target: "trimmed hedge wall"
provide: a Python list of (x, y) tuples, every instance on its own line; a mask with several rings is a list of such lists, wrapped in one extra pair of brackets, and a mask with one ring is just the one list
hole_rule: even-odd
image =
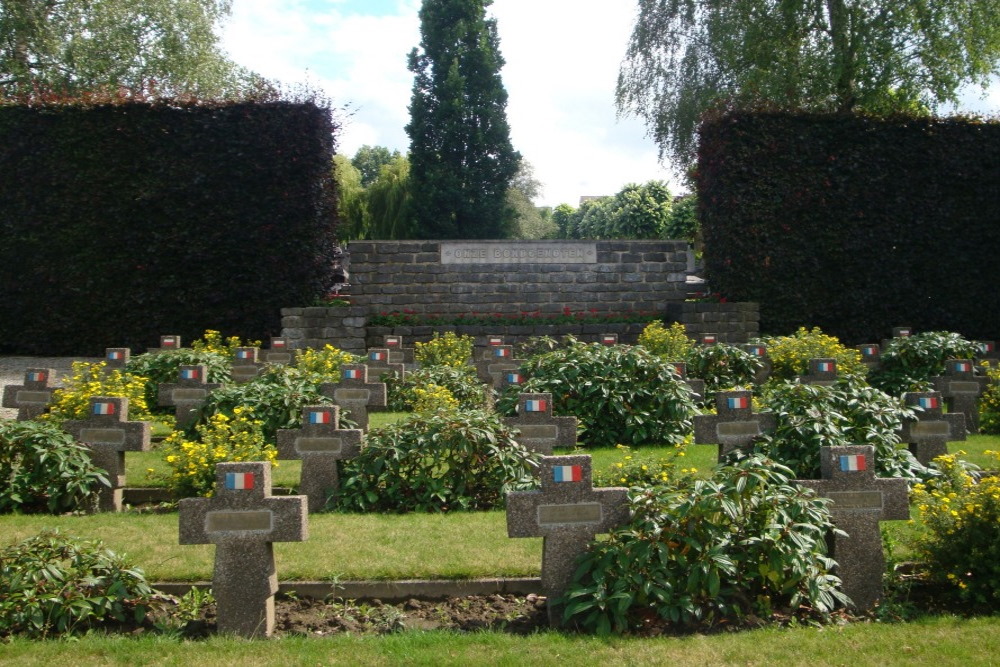
[(188, 342), (212, 327), (228, 335), (262, 339), (279, 333), (281, 306), (310, 302), (331, 283), (335, 198), (330, 169), (335, 129), (329, 110), (305, 102), (210, 104), (133, 103), (98, 105), (0, 106), (0, 351), (33, 354), (101, 355), (105, 347), (127, 346), (138, 352), (157, 344), (160, 334), (179, 334)]
[(1000, 123), (963, 119), (897, 118), (878, 120), (858, 116), (736, 112), (706, 121), (702, 126), (697, 173), (699, 212), (704, 236), (706, 273), (711, 285), (729, 300), (761, 302), (761, 331), (785, 335), (799, 326), (817, 326), (849, 343), (869, 342), (888, 336), (893, 326), (908, 324), (919, 330), (959, 331), (971, 338), (1000, 338), (1000, 290), (997, 285), (1000, 244)]

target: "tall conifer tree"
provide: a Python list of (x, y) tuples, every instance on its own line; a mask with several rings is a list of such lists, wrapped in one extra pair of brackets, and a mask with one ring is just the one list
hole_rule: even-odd
[(411, 199), (409, 204), (416, 236), (423, 238), (502, 238), (509, 235), (515, 214), (507, 202), (507, 192), (518, 169), (520, 156), (512, 147), (506, 113), (507, 96), (499, 73), (504, 61), (500, 53), (495, 19), (487, 19), (485, 10), (493, 0), (424, 0), (421, 10), (421, 46), (410, 53), (408, 66), (415, 76), (410, 109), (411, 119), (406, 129), (410, 139)]

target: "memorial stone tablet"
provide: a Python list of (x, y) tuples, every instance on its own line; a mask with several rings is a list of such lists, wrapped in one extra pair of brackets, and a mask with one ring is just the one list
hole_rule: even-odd
[(572, 416), (553, 416), (552, 393), (521, 393), (518, 398), (517, 417), (504, 417), (504, 423), (520, 432), (514, 438), (526, 448), (547, 455), (552, 453), (554, 447), (575, 447), (577, 443), (578, 419)]
[(55, 370), (48, 368), (28, 368), (25, 372), (23, 381), (21, 385), (6, 385), (3, 390), (2, 407), (18, 410), (17, 421), (24, 421), (32, 419), (44, 413), (51, 401), (55, 386)]
[(949, 404), (952, 412), (965, 414), (965, 423), (967, 430), (974, 435), (979, 432), (979, 399), (989, 382), (989, 378), (982, 376), (976, 376), (974, 362), (970, 359), (952, 359), (945, 360), (945, 370), (944, 375), (932, 378), (934, 387)]
[(715, 399), (716, 414), (698, 415), (694, 417), (694, 435), (696, 444), (719, 444), (717, 458), (720, 462), (736, 449), (748, 449), (755, 438), (763, 433), (773, 431), (776, 426), (776, 416), (772, 413), (754, 413), (752, 407), (752, 392), (745, 390), (717, 392)]
[(341, 377), (339, 383), (323, 383), (320, 387), (321, 394), (331, 399), (344, 410), (348, 411), (351, 417), (361, 430), (367, 430), (369, 422), (368, 412), (372, 408), (385, 408), (387, 404), (387, 389), (384, 382), (368, 382), (369, 370), (365, 364), (346, 364), (341, 366)]
[(930, 465), (934, 458), (948, 453), (947, 442), (952, 441), (962, 441), (966, 439), (965, 416), (961, 413), (943, 413), (944, 401), (940, 392), (908, 392), (903, 395), (904, 403), (915, 411), (916, 418), (903, 420), (900, 430), (900, 440), (908, 445), (909, 450), (921, 464)]

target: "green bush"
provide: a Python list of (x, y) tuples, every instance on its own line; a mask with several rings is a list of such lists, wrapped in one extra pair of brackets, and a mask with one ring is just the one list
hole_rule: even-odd
[(932, 391), (932, 378), (943, 374), (945, 369), (945, 361), (950, 358), (973, 359), (980, 351), (977, 343), (964, 339), (960, 334), (948, 332), (925, 332), (907, 337), (899, 337), (891, 339), (886, 349), (881, 353), (879, 367), (869, 377), (871, 384), (890, 394), (898, 396), (907, 391)]
[(987, 376), (990, 382), (980, 399), (979, 405), (980, 417), (980, 430), (981, 434), (1000, 435), (1000, 366), (991, 365), (987, 361)]
[(459, 336), (449, 330), (442, 335), (435, 331), (431, 341), (424, 343), (419, 342), (415, 343), (414, 357), (416, 362), (425, 366), (442, 366), (460, 367), (470, 363), (472, 358), (474, 339), (470, 336), (465, 335)]
[(0, 637), (19, 635), (31, 637), (47, 637), (73, 634), (111, 623), (124, 624), (141, 624), (154, 601), (155, 592), (146, 581), (142, 571), (132, 566), (122, 557), (107, 549), (99, 542), (82, 541), (53, 532), (46, 532), (0, 550)]
[(56, 425), (48, 422), (0, 420), (0, 481), (0, 511), (39, 512), (59, 513), (92, 507), (96, 503), (99, 486), (110, 486), (105, 472), (94, 466), (87, 448), (75, 442), (73, 438)]
[(900, 443), (899, 430), (903, 419), (913, 417), (915, 412), (903, 404), (901, 399), (892, 397), (868, 385), (863, 379), (841, 377), (833, 386), (806, 385), (795, 382), (770, 383), (761, 398), (764, 407), (777, 415), (776, 431), (761, 436), (755, 440), (753, 450), (763, 453), (793, 470), (797, 478), (810, 479), (820, 477), (820, 446), (871, 445), (875, 447), (876, 470), (880, 476), (914, 478), (927, 476), (928, 472), (906, 448), (897, 448)]
[(477, 410), (417, 416), (371, 431), (359, 456), (344, 463), (339, 494), (336, 499), (337, 508), (350, 511), (406, 512), (410, 511), (435, 512), (494, 509), (503, 506), (507, 491), (535, 487), (533, 473), (537, 465), (537, 455), (516, 442), (512, 430), (495, 414)]
[(685, 361), (694, 346), (694, 342), (687, 336), (685, 326), (678, 322), (673, 322), (669, 328), (665, 327), (662, 321), (656, 320), (645, 327), (639, 337), (638, 344), (654, 354), (670, 361)]
[(176, 383), (181, 365), (206, 365), (206, 381), (210, 383), (225, 383), (231, 381), (231, 357), (210, 349), (198, 349), (184, 348), (175, 350), (167, 350), (157, 353), (146, 353), (132, 357), (126, 365), (126, 371), (146, 378), (145, 393), (146, 403), (153, 410), (173, 412), (173, 408), (158, 408), (159, 383)]
[(835, 589), (840, 580), (829, 573), (833, 563), (826, 555), (826, 534), (832, 527), (826, 501), (792, 483), (792, 470), (763, 457), (753, 456), (717, 469), (710, 480), (679, 479), (672, 484), (633, 492), (630, 497), (631, 521), (611, 532), (608, 540), (596, 542), (580, 560), (573, 581), (563, 599), (564, 618), (597, 633), (626, 632), (651, 619), (690, 629), (707, 628), (754, 615), (765, 618), (778, 610), (794, 616), (804, 604), (819, 612), (829, 612), (843, 596)]
[(864, 377), (866, 369), (861, 360), (860, 352), (854, 349), (845, 347), (837, 338), (824, 334), (817, 326), (811, 330), (801, 327), (792, 336), (766, 337), (756, 340), (767, 346), (768, 357), (772, 364), (771, 379), (776, 381), (791, 380), (808, 373), (810, 358), (836, 358), (839, 375)]
[(760, 358), (747, 352), (736, 346), (722, 343), (719, 344), (693, 347), (686, 356), (688, 376), (705, 379), (706, 392), (705, 401), (711, 401), (717, 392), (726, 389), (751, 386), (757, 373), (762, 369), (763, 364)]
[(128, 418), (133, 421), (150, 420), (152, 416), (145, 398), (145, 391), (148, 384), (147, 378), (134, 374), (117, 370), (106, 372), (106, 362), (91, 363), (77, 361), (72, 363), (72, 374), (68, 377), (63, 378), (63, 386), (53, 392), (48, 411), (39, 417), (43, 420), (51, 420), (58, 423), (68, 419), (89, 419), (90, 399), (94, 397), (118, 397), (127, 398), (129, 402)]
[(576, 416), (583, 427), (580, 442), (590, 446), (620, 444), (631, 446), (646, 444), (680, 444), (692, 429), (692, 419), (695, 409), (692, 395), (688, 387), (678, 379), (672, 364), (638, 346), (610, 346), (583, 343), (572, 338), (566, 347), (527, 360), (521, 369), (529, 378), (518, 391), (505, 392), (497, 402), (497, 410), (505, 414), (514, 414), (517, 392), (548, 392), (552, 394), (554, 414)]
[(447, 388), (463, 409), (483, 409), (486, 399), (486, 389), (477, 376), (475, 369), (471, 366), (454, 366), (436, 365), (422, 367), (407, 373), (404, 378), (400, 379), (394, 375), (386, 378), (387, 392), (387, 401), (389, 410), (399, 412), (412, 410), (417, 397), (413, 390), (432, 384)]

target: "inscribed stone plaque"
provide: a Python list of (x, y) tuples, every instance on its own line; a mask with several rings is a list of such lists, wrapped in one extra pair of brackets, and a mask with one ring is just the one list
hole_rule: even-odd
[(922, 422), (918, 421), (910, 424), (909, 428), (911, 436), (919, 437), (942, 436), (947, 437), (951, 435), (951, 427), (949, 422), (945, 421)]
[(113, 444), (117, 445), (124, 444), (125, 440), (125, 431), (120, 429), (84, 428), (80, 430), (79, 441), (92, 444)]
[(826, 495), (834, 501), (834, 506), (837, 510), (850, 509), (864, 509), (881, 510), (883, 507), (883, 494), (879, 491), (831, 491)]
[(558, 437), (558, 427), (555, 425), (522, 425), (516, 426), (524, 439), (553, 439)]
[(301, 453), (319, 452), (333, 454), (339, 454), (343, 448), (342, 438), (338, 436), (336, 437), (299, 437), (295, 438), (294, 444), (296, 452)]
[(717, 425), (717, 435), (720, 439), (728, 437), (738, 437), (755, 436), (760, 434), (760, 428), (757, 421), (739, 421), (737, 422), (722, 422)]
[(582, 503), (578, 504), (538, 505), (538, 525), (585, 523), (596, 523), (602, 520), (602, 505), (598, 503)]
[(174, 403), (201, 401), (205, 399), (208, 393), (206, 389), (192, 388), (187, 388), (185, 389), (179, 388), (173, 390), (171, 394), (171, 398)]
[(444, 242), (440, 244), (440, 264), (546, 264), (597, 263), (596, 243), (484, 241), (482, 242), (468, 241), (466, 242)]
[(273, 512), (267, 510), (262, 511), (211, 511), (206, 514), (206, 529), (207, 533), (234, 531), (272, 531)]
[(41, 391), (28, 391), (20, 390), (16, 392), (16, 402), (23, 404), (46, 404), (50, 401), (52, 396), (51, 392)]
[(369, 390), (363, 389), (345, 389), (341, 388), (334, 391), (334, 400), (344, 400), (349, 401), (353, 400), (358, 401), (367, 401), (369, 397)]
[(976, 382), (962, 381), (951, 381), (949, 384), (949, 389), (952, 394), (971, 394), (978, 395), (981, 390), (980, 384)]

